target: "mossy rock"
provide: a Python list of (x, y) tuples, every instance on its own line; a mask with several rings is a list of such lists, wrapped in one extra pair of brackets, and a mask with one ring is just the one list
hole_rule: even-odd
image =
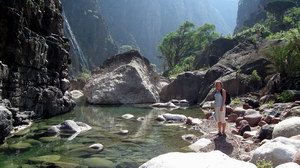
[(9, 149), (14, 150), (26, 150), (32, 147), (33, 146), (29, 143), (21, 142), (20, 142), (13, 144), (9, 145)]
[(89, 168), (86, 166), (80, 165), (75, 163), (59, 162), (50, 162), (48, 163), (44, 163), (39, 166), (44, 167), (48, 167), (63, 168)]
[(61, 159), (61, 156), (59, 155), (44, 155), (46, 156), (33, 157), (28, 159), (28, 162), (31, 163), (36, 164), (49, 163), (57, 161)]
[(7, 147), (9, 147), (7, 143), (3, 143), (5, 144), (0, 145), (0, 150), (5, 150), (9, 148)]
[(88, 158), (83, 160), (83, 165), (85, 165), (89, 167), (90, 168), (115, 168), (115, 166), (113, 162), (112, 161), (101, 158), (94, 157), (92, 158)]
[[(27, 164), (22, 164), (21, 168), (36, 168), (36, 166)], [(20, 168), (20, 167), (21, 166), (17, 167)]]
[(55, 152), (59, 152), (63, 150), (67, 150), (68, 151), (77, 149), (82, 148), (83, 148), (86, 146), (82, 144), (62, 144), (64, 145), (57, 146), (53, 148), (54, 153)]
[(28, 139), (23, 142), (25, 143), (29, 143), (33, 145), (39, 145), (43, 144), (39, 141), (34, 139)]
[(30, 133), (31, 129), (30, 128), (26, 128), (26, 129), (20, 131), (14, 134), (14, 136), (19, 137), (23, 136)]
[(98, 151), (87, 147), (81, 147), (83, 148), (74, 149), (69, 151), (65, 153), (65, 155), (75, 157), (88, 157), (92, 155), (100, 153), (102, 151)]
[(51, 142), (60, 140), (60, 138), (59, 137), (51, 136), (49, 137), (43, 137), (39, 138), (40, 141), (45, 142)]
[(0, 165), (2, 167), (3, 166), (3, 168), (19, 168), (20, 166), (13, 163), (5, 162), (2, 164), (4, 165)]
[(121, 161), (123, 162), (119, 162), (116, 167), (117, 168), (138, 168), (139, 166), (139, 164), (134, 162), (128, 161)]

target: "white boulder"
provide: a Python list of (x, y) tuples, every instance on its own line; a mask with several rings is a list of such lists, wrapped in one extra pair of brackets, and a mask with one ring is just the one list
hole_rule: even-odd
[(163, 117), (168, 121), (178, 121), (183, 122), (187, 120), (187, 117), (184, 115), (179, 114), (175, 114), (165, 113), (167, 114), (163, 114)]
[(201, 149), (206, 148), (211, 144), (212, 144), (212, 141), (210, 139), (204, 138), (202, 138), (200, 139), (194, 143), (188, 146), (190, 149), (196, 152), (200, 151)]
[(230, 158), (230, 157), (223, 153), (219, 151), (211, 151), (213, 152), (203, 153), (181, 153), (177, 152), (164, 154), (154, 158), (145, 163), (138, 168), (187, 168), (185, 167), (192, 168), (223, 168), (227, 167), (232, 168), (257, 168), (254, 164)]
[(275, 126), (273, 131), (272, 136), (274, 138), (281, 136), (284, 137), (290, 137), (295, 136), (300, 134), (300, 117), (291, 117), (293, 118), (289, 118), (283, 121), (282, 121)]
[(273, 162), (273, 166), (277, 166), (284, 163), (291, 162), (293, 161), (294, 156), (297, 152), (298, 149), (300, 149), (300, 140), (296, 140), (288, 138), (282, 137), (278, 137), (274, 139), (267, 142), (261, 146), (254, 150), (251, 161), (253, 163), (255, 163), (260, 160), (263, 159)]
[(297, 163), (291, 162), (283, 164), (282, 164), (276, 167), (277, 168), (300, 168), (300, 167)]

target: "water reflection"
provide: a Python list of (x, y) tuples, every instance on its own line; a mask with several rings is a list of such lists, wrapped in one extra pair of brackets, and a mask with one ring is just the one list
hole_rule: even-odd
[[(194, 131), (183, 125), (168, 125), (160, 123), (154, 119), (159, 115), (165, 113), (169, 113), (170, 111), (158, 109), (154, 109), (143, 107), (110, 107), (88, 106), (77, 106), (73, 112), (68, 114), (41, 121), (34, 124), (29, 132), (21, 136), (12, 138), (8, 140), (8, 146), (20, 142), (30, 143), (32, 147), (25, 150), (12, 150), (8, 148), (0, 149), (0, 168), (2, 164), (15, 163), (12, 161), (18, 159), (18, 164), (28, 163), (28, 158), (46, 155), (63, 154), (63, 159), (59, 160), (74, 163), (81, 163), (84, 159), (92, 157), (98, 157), (110, 160), (116, 164), (122, 161), (128, 160), (139, 164), (153, 157), (167, 152), (180, 151), (189, 144), (181, 139), (182, 135), (191, 133), (196, 135), (200, 135), (199, 131)], [(91, 130), (81, 133), (76, 137), (70, 141), (63, 137), (44, 137), (44, 134), (51, 125), (56, 125), (67, 119), (71, 119), (75, 121), (80, 121), (88, 124), (93, 127)], [(182, 114), (188, 116), (197, 117), (201, 116), (201, 112), (196, 107), (195, 109), (179, 110), (181, 109), (173, 110), (171, 113)], [(103, 152), (96, 153), (86, 150), (88, 146), (96, 143), (101, 143), (105, 147)], [(120, 117), (125, 114), (131, 114), (136, 116), (132, 119), (127, 120)], [(115, 134), (121, 130), (129, 130), (128, 135), (123, 135)], [(137, 117), (144, 117), (143, 121), (137, 121)]]

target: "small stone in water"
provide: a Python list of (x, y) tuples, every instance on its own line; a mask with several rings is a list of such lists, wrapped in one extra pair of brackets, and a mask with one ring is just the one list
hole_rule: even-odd
[(134, 115), (130, 114), (126, 114), (122, 115), (122, 118), (127, 119), (135, 118), (134, 117)]
[(123, 135), (125, 135), (129, 133), (129, 131), (127, 130), (120, 130), (118, 134)]
[(102, 144), (98, 143), (99, 144), (94, 144), (89, 146), (89, 148), (90, 148), (94, 149), (98, 151), (102, 151), (104, 148), (104, 146)]
[(156, 119), (158, 121), (163, 122), (167, 120), (162, 116), (164, 115), (158, 115)]
[(136, 119), (138, 120), (136, 121), (142, 121), (146, 119), (144, 117), (140, 117)]

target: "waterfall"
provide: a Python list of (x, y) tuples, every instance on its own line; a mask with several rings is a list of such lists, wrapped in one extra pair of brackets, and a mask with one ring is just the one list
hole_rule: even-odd
[[(74, 35), (69, 23), (66, 16), (65, 17), (65, 13), (63, 11), (64, 27), (65, 34), (69, 39), (71, 47), (71, 51), (73, 54), (72, 58), (76, 57), (78, 58), (72, 59), (73, 64), (75, 60), (79, 60), (78, 67), (75, 66), (76, 71), (80, 71), (83, 68), (87, 68), (88, 70), (88, 63), (85, 56), (84, 55), (76, 39), (75, 35)], [(76, 69), (77, 68), (79, 69)]]

